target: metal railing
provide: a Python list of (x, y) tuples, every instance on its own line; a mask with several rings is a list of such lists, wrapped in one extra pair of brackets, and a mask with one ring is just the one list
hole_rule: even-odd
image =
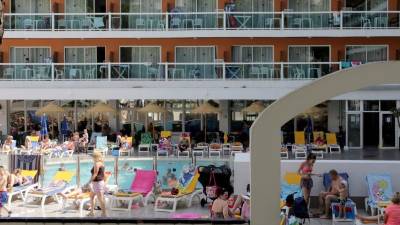
[(26, 81), (71, 81), (100, 80), (121, 81), (125, 80), (158, 81), (197, 80), (300, 80), (315, 79), (341, 69), (341, 62), (260, 62), (256, 63), (228, 62), (192, 63), (170, 63), (165, 63), (0, 63), (0, 80), (5, 81), (25, 80)]
[(94, 31), (161, 31), (184, 30), (237, 30), (260, 29), (286, 30), (301, 29), (400, 29), (400, 11), (332, 11), (310, 12), (295, 12), (291, 11), (273, 12), (223, 12), (184, 12), (146, 13), (39, 13), (32, 14), (22, 13), (8, 13), (4, 14), (4, 29), (8, 31), (85, 31), (89, 30)]

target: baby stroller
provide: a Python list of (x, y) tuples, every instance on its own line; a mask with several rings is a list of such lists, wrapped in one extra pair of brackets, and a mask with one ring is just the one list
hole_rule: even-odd
[(198, 171), (200, 175), (199, 180), (203, 187), (203, 193), (205, 194), (206, 198), (202, 199), (201, 202), (201, 206), (204, 207), (207, 203), (208, 198), (209, 199), (213, 201), (216, 197), (207, 195), (206, 187), (209, 186), (214, 186), (216, 187), (225, 189), (229, 194), (230, 196), (233, 192), (233, 187), (230, 181), (230, 178), (232, 174), (231, 169), (226, 166), (223, 166), (217, 167), (213, 165), (208, 165), (210, 166), (200, 166), (198, 167)]

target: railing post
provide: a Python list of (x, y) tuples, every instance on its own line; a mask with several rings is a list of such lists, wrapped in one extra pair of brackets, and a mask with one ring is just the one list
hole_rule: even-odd
[(282, 11), (281, 14), (281, 22), (280, 26), (281, 30), (285, 30), (284, 29), (285, 20), (284, 22), (285, 18), (284, 11)]
[(55, 78), (54, 73), (55, 72), (54, 63), (51, 63), (51, 81), (54, 81)]
[(339, 18), (340, 16), (340, 28), (342, 31), (343, 27), (343, 19), (344, 19), (343, 15), (343, 11), (340, 11)]
[(165, 80), (166, 81), (168, 81), (168, 64), (167, 63), (163, 64), (164, 66)]
[(167, 11), (165, 14), (165, 22), (166, 23), (165, 26), (166, 24), (165, 28), (167, 32), (169, 29), (169, 14)]
[(222, 76), (223, 74), (222, 79), (225, 80), (226, 80), (226, 65), (224, 61), (222, 64)]
[(53, 13), (51, 13), (51, 30), (54, 31), (55, 31), (55, 14)]
[(110, 61), (107, 65), (107, 68), (108, 80), (111, 81), (111, 63)]
[(227, 14), (224, 9), (222, 16), (223, 14), (223, 30), (226, 30), (227, 26), (226, 28), (227, 20)]
[(281, 61), (280, 65), (281, 69), (280, 67), (280, 79), (283, 80), (284, 78), (284, 65)]
[(111, 11), (109, 11), (108, 14), (108, 22), (109, 20), (108, 25), (108, 30), (111, 31), (112, 29), (112, 18)]

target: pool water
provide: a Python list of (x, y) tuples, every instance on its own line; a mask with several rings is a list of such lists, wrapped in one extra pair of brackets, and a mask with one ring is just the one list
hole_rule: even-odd
[[(136, 169), (140, 169), (149, 170), (153, 169), (153, 160), (149, 159), (119, 159), (118, 164), (118, 185), (119, 189), (129, 189), (134, 178)], [(185, 160), (177, 159), (159, 159), (157, 162), (158, 180), (161, 184), (163, 188), (168, 188), (167, 179), (170, 177), (175, 177), (178, 179), (183, 176), (183, 172), (194, 168), (190, 159)], [(43, 183), (44, 185), (48, 185), (58, 170), (62, 167), (66, 170), (76, 172), (77, 164), (74, 162), (61, 162), (59, 163), (50, 163), (45, 166), (45, 173)], [(88, 183), (91, 175), (90, 171), (93, 165), (92, 161), (81, 161), (80, 166), (80, 184), (82, 185)], [(116, 184), (115, 180), (114, 165), (114, 160), (107, 160), (105, 163), (105, 170), (112, 173), (108, 184)], [(213, 165), (218, 166), (225, 165), (226, 161), (197, 160), (196, 166), (204, 166)], [(71, 184), (76, 184), (76, 175), (71, 182)], [(202, 187), (199, 182), (198, 188)]]

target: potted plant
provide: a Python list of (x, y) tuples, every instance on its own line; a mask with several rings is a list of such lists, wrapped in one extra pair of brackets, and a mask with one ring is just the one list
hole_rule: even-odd
[[(391, 110), (392, 113), (396, 120), (397, 120), (398, 128), (400, 128), (400, 108), (395, 108)], [(400, 144), (400, 135), (398, 136), (399, 142)], [(400, 147), (399, 148), (400, 150)]]

